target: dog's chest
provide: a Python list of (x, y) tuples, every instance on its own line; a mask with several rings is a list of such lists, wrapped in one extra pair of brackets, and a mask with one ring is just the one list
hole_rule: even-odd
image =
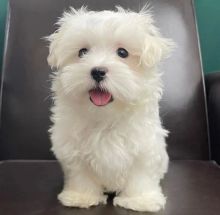
[(109, 179), (116, 180), (116, 178), (122, 178), (123, 175), (126, 175), (134, 159), (137, 154), (137, 144), (130, 135), (126, 132), (126, 129), (118, 128), (112, 129), (94, 129), (84, 130), (84, 134), (86, 134), (82, 140), (81, 145), (80, 154), (82, 155), (81, 159), (83, 159), (87, 164), (99, 177)]

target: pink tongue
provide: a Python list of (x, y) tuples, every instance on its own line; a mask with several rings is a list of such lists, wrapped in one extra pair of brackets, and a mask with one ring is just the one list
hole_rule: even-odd
[(98, 106), (102, 106), (108, 104), (110, 102), (111, 98), (111, 94), (108, 92), (102, 91), (99, 89), (94, 89), (90, 91), (89, 90), (89, 94), (91, 99), (94, 104)]

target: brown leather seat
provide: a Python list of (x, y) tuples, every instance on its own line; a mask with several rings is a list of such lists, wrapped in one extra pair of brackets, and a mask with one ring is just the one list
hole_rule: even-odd
[[(138, 215), (143, 213), (130, 211), (120, 208), (113, 207), (110, 199), (108, 205), (103, 206), (93, 207), (90, 209), (79, 209), (63, 207), (58, 201), (56, 197), (57, 193), (61, 191), (62, 183), (62, 173), (58, 164), (56, 161), (8, 161), (0, 163), (0, 215), (75, 215), (114, 215), (133, 214)], [(164, 192), (167, 196), (167, 202), (165, 210), (155, 214), (156, 215), (218, 215), (220, 210), (220, 170), (216, 163), (204, 161), (177, 161), (171, 161), (169, 171), (163, 183)]]
[[(94, 10), (113, 9), (115, 4), (138, 11), (146, 2), (146, 0), (111, 0), (107, 1), (99, 0), (85, 0), (81, 1), (73, 0), (9, 0), (9, 7), (4, 63), (2, 74), (1, 97), (2, 101), (1, 106), (0, 161), (0, 215), (33, 215), (104, 214), (141, 214), (112, 206), (110, 201), (108, 205), (95, 207), (88, 210), (66, 208), (60, 205), (56, 198), (57, 193), (62, 189), (62, 174), (60, 168), (49, 149), (50, 145), (47, 130), (50, 124), (49, 119), (49, 107), (52, 100), (48, 96), (50, 87), (49, 76), (51, 72), (46, 61), (48, 53), (47, 45), (42, 38), (55, 30), (54, 24), (63, 11), (71, 5), (78, 8), (83, 4)], [(165, 36), (170, 37), (177, 43), (178, 47), (174, 52), (171, 58), (165, 61), (160, 67), (164, 72), (164, 78), (165, 93), (161, 102), (161, 114), (164, 126), (172, 132), (167, 140), (169, 154), (172, 159), (169, 170), (163, 183), (164, 190), (167, 196), (167, 204), (165, 210), (156, 214), (183, 215), (218, 215), (220, 210), (220, 171), (218, 166), (210, 160), (207, 123), (206, 106), (196, 26), (194, 18), (193, 3), (189, 0), (152, 0), (156, 22)]]

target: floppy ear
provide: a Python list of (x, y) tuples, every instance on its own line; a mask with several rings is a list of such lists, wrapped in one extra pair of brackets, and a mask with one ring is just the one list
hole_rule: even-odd
[(69, 21), (73, 16), (73, 9), (69, 12), (64, 12), (62, 17), (60, 18), (56, 24), (58, 27), (58, 29), (52, 34), (45, 38), (49, 43), (49, 54), (47, 58), (48, 64), (52, 67), (50, 68), (54, 68), (58, 69), (61, 65), (64, 59), (66, 51), (65, 50), (63, 46), (64, 45), (63, 40), (63, 38), (68, 28), (65, 26), (68, 25)]
[(47, 61), (51, 68), (58, 68), (59, 66), (57, 58), (57, 54), (56, 52), (58, 51), (56, 51), (58, 47), (58, 32), (56, 32), (50, 35), (51, 36), (46, 37), (46, 40), (49, 41), (50, 45), (49, 43), (49, 54), (47, 58)]
[(68, 53), (66, 50), (66, 47), (64, 41), (64, 36), (66, 31), (61, 26), (59, 29), (49, 36), (45, 38), (47, 39), (45, 40), (49, 41), (49, 54), (47, 58), (47, 61), (51, 68), (59, 69), (63, 64)]
[(49, 54), (47, 59), (48, 63), (51, 67), (52, 68), (57, 68), (57, 69), (61, 66), (65, 59), (66, 55), (66, 50), (64, 46), (64, 38), (66, 35), (66, 33), (70, 27), (68, 26), (73, 24), (70, 23), (73, 23), (76, 17), (78, 17), (83, 14), (87, 13), (87, 8), (84, 6), (80, 7), (82, 8), (76, 9), (75, 9), (71, 7), (67, 12), (66, 10), (56, 24), (58, 28), (54, 33), (45, 38), (49, 43)]
[(164, 58), (168, 57), (171, 52), (176, 46), (174, 42), (171, 39), (165, 38), (161, 35), (158, 28), (154, 25), (154, 21), (152, 13), (152, 9), (150, 4), (147, 4), (143, 6), (139, 13), (142, 21), (141, 24), (145, 35), (142, 49), (141, 60), (145, 65), (149, 67), (153, 67), (154, 66)]
[(158, 63), (164, 58), (168, 57), (170, 53), (175, 46), (175, 43), (170, 39), (165, 38), (161, 37), (159, 33), (158, 33), (154, 35), (152, 34), (147, 34), (145, 37), (145, 38), (142, 51), (141, 60), (147, 67), (152, 67), (156, 65)]

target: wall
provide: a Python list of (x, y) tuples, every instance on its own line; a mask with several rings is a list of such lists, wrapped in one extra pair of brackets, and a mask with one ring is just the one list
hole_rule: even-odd
[(213, 72), (219, 70), (220, 72), (220, 0), (195, 0), (195, 5), (197, 17), (198, 27), (200, 38), (200, 40), (202, 55), (204, 72), (207, 73)]
[(6, 11), (7, 5), (7, 0), (0, 0), (0, 70), (1, 72), (2, 64), (2, 58), (3, 52), (4, 42), (5, 26)]

